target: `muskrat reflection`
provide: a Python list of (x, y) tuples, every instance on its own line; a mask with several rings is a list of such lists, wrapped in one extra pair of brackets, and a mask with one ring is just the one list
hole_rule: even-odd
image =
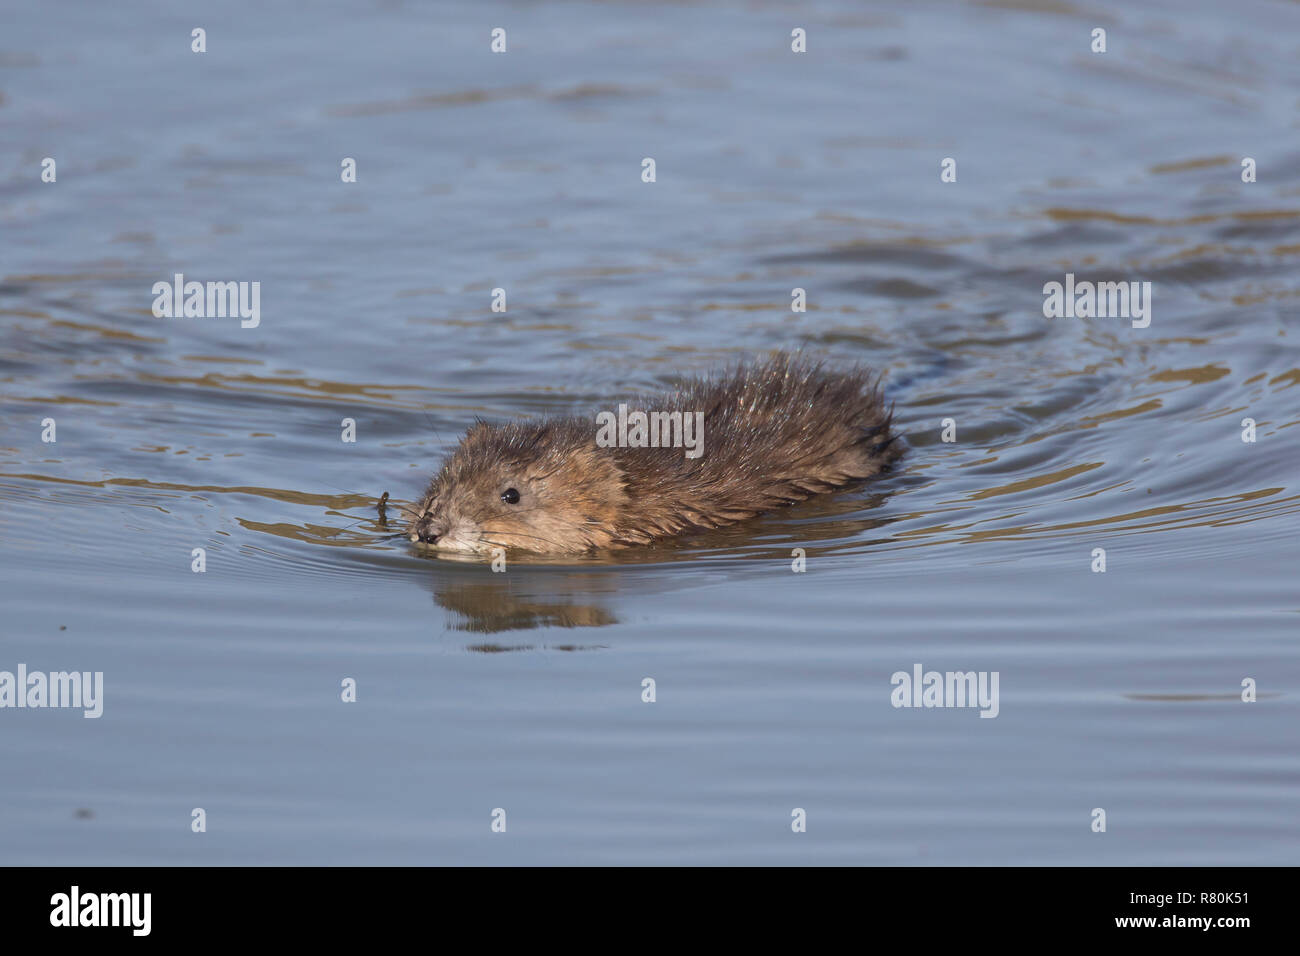
[[(548, 627), (600, 627), (617, 623), (617, 617), (593, 598), (614, 593), (617, 586), (617, 575), (610, 573), (568, 572), (514, 566), (508, 573), (495, 574), (480, 565), (468, 570), (472, 573), (440, 574), (434, 579), (434, 599), (449, 613), (448, 629), (476, 633), (492, 633)], [(563, 649), (583, 649), (571, 644)]]
[[(888, 494), (825, 500), (790, 510), (781, 518), (771, 518), (757, 526), (763, 531), (761, 544), (755, 541), (755, 526), (721, 529), (641, 557), (643, 562), (658, 566), (633, 570), (634, 561), (624, 553), (621, 564), (590, 570), (512, 563), (506, 572), (496, 573), (482, 562), (437, 560), (431, 581), (435, 602), (449, 612), (447, 629), (484, 634), (549, 627), (575, 628), (608, 626), (620, 620), (609, 607), (621, 585), (640, 591), (671, 588), (684, 568), (665, 569), (663, 561), (722, 560), (731, 565), (731, 573), (741, 574), (756, 564), (787, 564), (794, 554), (815, 550), (824, 554), (857, 552), (872, 544), (868, 535), (888, 525), (884, 519), (868, 517), (888, 499)], [(472, 649), (488, 651), (522, 650), (527, 648), (484, 645)], [(591, 647), (548, 645), (548, 649), (581, 650)]]

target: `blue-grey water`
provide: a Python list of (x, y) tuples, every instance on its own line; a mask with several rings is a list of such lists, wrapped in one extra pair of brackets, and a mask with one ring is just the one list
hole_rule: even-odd
[[(595, 3), (235, 2), (196, 7), (163, 3), (8, 4), (0, 45), (0, 670), (103, 672), (102, 717), (71, 709), (0, 708), (0, 862), (18, 864), (376, 863), (1295, 864), (1300, 861), (1300, 649), (1297, 299), (1300, 295), (1300, 6), (1276, 0)], [(885, 480), (731, 529), (640, 552), (550, 563), (512, 555), (507, 570), (415, 552), (400, 532), (398, 505), (412, 501), (469, 423), (592, 409), (778, 347), (881, 368), (910, 452)], [(1043, 284), (1078, 279), (1151, 282), (1151, 320), (1045, 318)], [(924, 670), (998, 672), (999, 711), (892, 707), (891, 674)], [(261, 319), (155, 317), (153, 283), (188, 280), (260, 282)]]

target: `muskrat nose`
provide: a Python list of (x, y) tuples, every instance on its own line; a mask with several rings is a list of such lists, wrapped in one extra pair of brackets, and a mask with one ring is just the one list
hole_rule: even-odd
[(446, 523), (426, 515), (415, 524), (409, 537), (412, 542), (421, 542), (434, 545), (446, 532)]

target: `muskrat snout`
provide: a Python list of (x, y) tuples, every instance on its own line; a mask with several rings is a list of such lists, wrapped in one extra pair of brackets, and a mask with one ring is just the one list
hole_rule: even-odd
[(437, 516), (426, 511), (411, 524), (409, 532), (409, 539), (413, 542), (420, 542), (428, 544), (436, 544), (440, 538), (448, 532), (447, 523)]

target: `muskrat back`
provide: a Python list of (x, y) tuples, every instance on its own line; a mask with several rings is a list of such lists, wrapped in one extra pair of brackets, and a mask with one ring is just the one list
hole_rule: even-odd
[(568, 417), (494, 425), (475, 423), (429, 485), (408, 528), (409, 539), (447, 550), (489, 553), (498, 547), (559, 554), (643, 544), (691, 531), (715, 528), (872, 478), (888, 467), (903, 451), (892, 428), (892, 409), (882, 401), (877, 376), (860, 367), (836, 370), (781, 352), (766, 361), (742, 365), (720, 376), (690, 380), (672, 392), (584, 418)]

